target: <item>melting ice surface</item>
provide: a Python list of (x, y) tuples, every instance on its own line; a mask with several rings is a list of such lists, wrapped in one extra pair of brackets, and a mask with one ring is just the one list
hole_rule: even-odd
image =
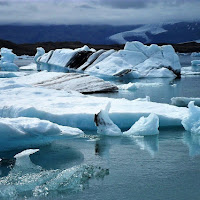
[[(22, 172), (19, 165), (8, 167), (10, 158), (12, 162), (15, 155), (27, 149), (23, 147), (13, 151), (0, 152), (0, 158), (4, 159), (8, 159), (5, 164), (0, 166), (1, 175), (0, 182), (0, 199), (17, 199), (21, 200), (25, 198), (32, 200), (45, 199), (82, 199), (91, 200), (95, 199), (99, 200), (122, 199), (130, 199), (145, 200), (149, 199), (160, 200), (170, 199), (174, 200), (191, 199), (199, 199), (200, 193), (199, 189), (200, 179), (199, 167), (200, 165), (200, 136), (186, 131), (181, 126), (168, 128), (161, 126), (159, 130), (159, 135), (139, 137), (116, 137), (98, 136), (95, 128), (85, 132), (85, 136), (81, 138), (63, 138), (55, 140), (49, 144), (38, 144), (34, 148), (40, 150), (30, 156), (30, 165)], [(181, 97), (200, 97), (199, 84), (199, 76), (187, 77), (178, 80), (169, 80), (153, 79), (137, 80), (138, 83), (145, 83), (143, 86), (131, 91), (126, 90), (122, 90), (117, 94), (105, 94), (100, 96), (131, 99), (131, 100), (140, 98), (145, 104), (151, 106), (156, 105), (152, 102), (170, 103), (172, 97), (176, 96)], [(58, 106), (66, 109), (66, 103), (67, 93), (55, 92), (59, 100), (63, 100), (60, 104), (52, 101), (53, 97), (45, 89), (37, 90), (32, 89), (28, 86), (22, 89), (23, 84), (12, 82), (13, 78), (5, 80), (11, 83), (5, 85), (1, 84), (1, 94), (10, 94), (10, 99), (7, 98), (7, 103), (16, 101), (16, 105), (20, 102), (17, 95), (24, 92), (23, 96), (24, 100), (33, 93), (37, 100), (37, 106), (40, 107), (39, 98), (45, 98), (47, 105), (45, 109), (52, 112), (52, 107), (56, 108)], [(17, 110), (24, 115), (22, 101), (19, 109), (4, 107), (5, 115), (11, 114), (15, 115)], [(118, 123), (122, 132), (128, 130), (134, 123), (135, 119), (124, 128)], [(108, 104), (104, 102), (91, 113), (97, 113)], [(115, 123), (116, 120), (112, 114), (113, 104), (112, 102), (109, 116)], [(55, 113), (49, 119), (56, 116), (64, 124), (63, 115), (58, 117)], [(128, 84), (130, 81), (125, 82), (118, 80), (116, 84)], [(155, 87), (150, 86), (146, 83), (158, 83), (159, 85)], [(1, 95), (0, 99), (4, 104), (6, 99)], [(25, 107), (30, 112), (35, 111), (33, 108)], [(117, 110), (120, 100), (114, 105)], [(10, 88), (16, 88), (13, 94)], [(132, 110), (137, 109), (142, 109), (135, 106)], [(76, 105), (80, 104), (77, 98)], [(82, 104), (83, 114), (85, 108)], [(93, 117), (88, 118), (93, 122)], [(142, 117), (138, 115), (137, 120)], [(144, 117), (148, 117), (149, 113)], [(74, 100), (73, 95), (71, 100)]]

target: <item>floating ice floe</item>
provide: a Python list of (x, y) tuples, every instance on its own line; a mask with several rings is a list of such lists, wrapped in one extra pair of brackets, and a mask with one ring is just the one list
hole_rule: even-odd
[(39, 57), (36, 61), (39, 63), (42, 70), (55, 71), (66, 71), (67, 69), (82, 70), (88, 73), (98, 74), (119, 77), (123, 76), (128, 75), (133, 78), (148, 77), (173, 77), (180, 76), (180, 71), (181, 67), (178, 56), (175, 52), (172, 46), (167, 45), (160, 47), (157, 45), (146, 46), (139, 42), (127, 42), (123, 50), (116, 51), (112, 50), (107, 51), (101, 50), (94, 52), (86, 46), (75, 50), (69, 49), (58, 49), (54, 51), (51, 51)]
[(193, 52), (191, 55), (191, 57), (200, 57), (200, 52)]
[[(0, 100), (1, 101), (0, 108), (0, 117), (16, 118), (17, 117), (32, 117), (47, 120), (61, 125), (73, 127), (77, 127), (83, 130), (96, 130), (93, 120), (96, 113), (97, 113), (111, 101), (112, 106), (110, 110), (110, 118), (120, 129), (127, 130), (142, 116), (147, 117), (149, 114), (154, 113), (159, 116), (160, 126), (181, 126), (181, 122), (184, 117), (188, 115), (188, 109), (160, 103), (141, 101), (132, 101), (124, 99), (116, 99), (101, 97), (86, 96), (76, 92), (70, 91), (70, 92), (52, 89), (48, 89), (40, 87), (34, 87), (27, 84), (37, 82), (40, 78), (34, 81), (34, 76), (25, 76), (23, 77), (12, 78), (12, 80), (1, 80), (1, 84), (0, 89), (1, 93)], [(47, 73), (47, 77), (43, 78), (48, 78), (53, 75)]]
[(196, 66), (191, 66), (193, 67), (182, 67), (181, 70), (181, 75), (186, 75), (184, 76), (188, 75), (186, 76), (191, 75), (200, 75), (200, 67)]
[(200, 108), (196, 106), (195, 106), (193, 101), (191, 101), (188, 105), (189, 111), (189, 115), (182, 120), (182, 125), (184, 126), (185, 130), (190, 131), (192, 133), (196, 134), (200, 134)]
[(59, 136), (70, 136), (83, 135), (83, 133), (80, 129), (63, 126), (61, 126), (45, 120), (41, 120), (36, 118), (32, 118), (21, 117), (17, 118), (0, 118), (0, 139), (1, 137), (0, 146), (0, 150), (13, 149), (20, 148), (37, 145), (40, 144), (45, 144), (55, 139), (59, 138)]
[(20, 67), (20, 70), (27, 70), (32, 71), (30, 70), (35, 71), (37, 70), (37, 64), (35, 63), (30, 63), (29, 65), (23, 66)]
[(132, 91), (130, 90), (135, 90), (148, 87), (159, 87), (164, 85), (160, 83), (137, 83), (139, 82), (135, 83), (131, 83), (131, 82), (127, 84), (118, 85), (118, 88), (121, 90), (128, 90)]
[(16, 56), (12, 51), (11, 49), (3, 48), (1, 48), (1, 53), (0, 51), (1, 56), (0, 65), (0, 71), (18, 71), (19, 69), (17, 65), (15, 63), (14, 65), (14, 60)]
[(174, 97), (171, 99), (171, 103), (176, 106), (185, 107), (187, 107), (189, 103), (189, 102), (193, 101), (195, 105), (200, 106), (200, 98), (196, 98), (182, 97)]

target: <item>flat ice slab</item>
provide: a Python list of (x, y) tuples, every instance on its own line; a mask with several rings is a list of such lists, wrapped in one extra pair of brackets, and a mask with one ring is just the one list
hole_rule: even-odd
[(0, 118), (0, 139), (1, 137), (0, 144), (0, 151), (3, 150), (9, 150), (19, 148), (23, 148), (35, 145), (41, 144), (45, 144), (55, 139), (59, 138), (59, 136), (72, 136), (83, 135), (83, 133), (80, 129), (64, 126), (58, 125), (49, 121), (36, 118), (18, 117), (20, 118)]
[(171, 105), (152, 102), (138, 101), (131, 101), (124, 99), (116, 99), (87, 96), (81, 94), (77, 92), (70, 91), (70, 92), (31, 86), (35, 83), (47, 80), (51, 77), (55, 77), (55, 75), (47, 72), (45, 77), (37, 77), (37, 74), (28, 76), (14, 78), (5, 80), (1, 80), (0, 93), (1, 91), (0, 102), (0, 117), (34, 117), (47, 120), (61, 125), (75, 127), (86, 130), (96, 130), (94, 123), (94, 115), (97, 113), (109, 103), (110, 101), (112, 105), (109, 115), (112, 121), (122, 130), (128, 130), (141, 116), (147, 117), (150, 113), (154, 113), (159, 117), (160, 127), (167, 126), (181, 126), (181, 120), (188, 115), (188, 108), (181, 108)]

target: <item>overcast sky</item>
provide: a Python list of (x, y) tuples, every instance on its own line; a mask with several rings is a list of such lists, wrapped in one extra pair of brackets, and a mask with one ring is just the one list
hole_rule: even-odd
[(97, 24), (124, 25), (170, 22), (187, 21), (200, 20), (200, 0), (0, 0), (0, 24), (20, 23), (21, 24)]

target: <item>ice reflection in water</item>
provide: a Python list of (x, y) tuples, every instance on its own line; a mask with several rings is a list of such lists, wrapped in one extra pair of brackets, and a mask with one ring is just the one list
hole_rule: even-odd
[(139, 146), (141, 150), (143, 150), (147, 151), (153, 158), (159, 149), (159, 139), (158, 141), (159, 136), (157, 135), (153, 136), (144, 136), (120, 137), (114, 137), (104, 136), (100, 137), (100, 139), (96, 141), (95, 148), (95, 154), (100, 156), (103, 157), (109, 158), (109, 152), (113, 145), (115, 145), (120, 144), (125, 142), (130, 144)]
[(185, 132), (183, 136), (183, 143), (187, 145), (189, 148), (189, 155), (193, 157), (196, 156), (200, 155), (200, 135), (189, 133), (191, 132)]

